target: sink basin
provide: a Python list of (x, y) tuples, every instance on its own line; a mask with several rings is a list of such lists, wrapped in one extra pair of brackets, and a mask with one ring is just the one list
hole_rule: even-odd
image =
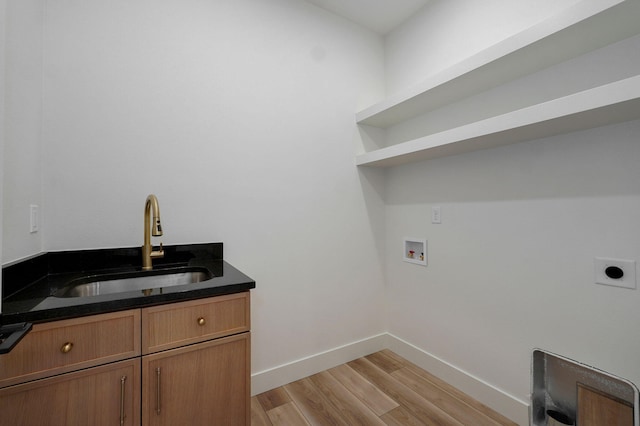
[(138, 291), (142, 291), (144, 295), (149, 295), (156, 289), (186, 285), (205, 281), (214, 277), (207, 268), (191, 268), (175, 268), (164, 270), (155, 270), (143, 272), (126, 273), (88, 276), (74, 280), (64, 287), (56, 291), (52, 296), (65, 298), (72, 297), (88, 297), (109, 294)]

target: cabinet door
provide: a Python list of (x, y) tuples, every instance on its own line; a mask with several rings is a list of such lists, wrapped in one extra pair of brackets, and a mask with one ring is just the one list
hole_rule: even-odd
[(0, 426), (30, 425), (46, 426), (128, 425), (140, 425), (140, 359), (137, 358), (104, 366), (91, 368), (50, 378), (0, 389)]
[(246, 332), (241, 334), (145, 356), (142, 362), (143, 389), (142, 416), (144, 425), (163, 425), (167, 426), (182, 425), (200, 425), (217, 426), (250, 425), (250, 375), (249, 371), (250, 333)]

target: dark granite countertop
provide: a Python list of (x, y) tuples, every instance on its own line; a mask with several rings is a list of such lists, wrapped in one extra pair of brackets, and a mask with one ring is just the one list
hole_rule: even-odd
[[(126, 248), (69, 251), (44, 253), (29, 259), (3, 268), (2, 324), (25, 322), (44, 322), (156, 305), (246, 291), (254, 288), (256, 282), (223, 260), (223, 243), (205, 243), (184, 245), (164, 246), (165, 257), (153, 260), (153, 271), (141, 272), (141, 251), (140, 247)], [(116, 274), (132, 274), (141, 275), (162, 272), (178, 268), (191, 268), (206, 269), (214, 276), (210, 279), (189, 284), (142, 291), (138, 290), (127, 292), (81, 297), (58, 297), (70, 281), (91, 275)]]

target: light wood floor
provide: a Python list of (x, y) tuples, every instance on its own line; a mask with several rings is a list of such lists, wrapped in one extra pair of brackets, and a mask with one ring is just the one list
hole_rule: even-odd
[(320, 425), (397, 425), (478, 426), (517, 425), (505, 417), (478, 402), (389, 350), (384, 350), (252, 397), (252, 426), (271, 425), (275, 426)]

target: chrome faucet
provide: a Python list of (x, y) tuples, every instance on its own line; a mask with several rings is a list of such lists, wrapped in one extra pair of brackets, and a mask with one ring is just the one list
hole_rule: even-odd
[[(142, 247), (142, 270), (152, 270), (152, 259), (164, 257), (164, 253), (162, 243), (160, 243), (160, 247), (158, 251), (154, 251), (151, 242), (150, 235), (157, 236), (162, 236), (163, 234), (160, 219), (160, 213), (158, 201), (156, 195), (151, 194), (146, 198), (144, 217), (144, 243)], [(153, 223), (151, 223), (151, 219), (153, 216)]]

